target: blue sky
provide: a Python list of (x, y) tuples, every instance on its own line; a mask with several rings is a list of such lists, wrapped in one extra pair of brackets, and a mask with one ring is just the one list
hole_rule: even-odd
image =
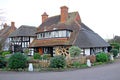
[[(6, 24), (10, 24), (11, 21), (14, 21), (16, 25), (16, 27), (19, 27), (21, 25), (27, 25), (36, 26), (36, 27), (40, 25), (41, 23), (41, 16), (45, 11), (50, 16), (48, 17), (58, 15), (60, 14), (60, 7), (65, 5), (69, 7), (69, 12), (71, 12), (78, 11), (82, 20), (83, 24), (84, 23), (97, 33), (102, 37), (106, 39), (107, 38), (112, 38), (114, 34), (115, 35), (119, 35), (120, 37), (120, 30), (119, 32), (120, 22), (120, 1), (118, 0), (0, 0), (0, 12), (4, 12), (4, 14), (0, 14), (1, 17), (6, 17), (5, 21), (3, 21), (8, 23)], [(0, 22), (1, 24), (1, 20)]]

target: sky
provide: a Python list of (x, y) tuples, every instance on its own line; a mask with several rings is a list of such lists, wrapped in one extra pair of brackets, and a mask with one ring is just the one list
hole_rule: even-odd
[(21, 26), (22, 25), (27, 25), (34, 26), (38, 27), (41, 23), (41, 16), (45, 11), (49, 16), (49, 17), (57, 15), (61, 14), (60, 13), (60, 7), (62, 6), (66, 6), (69, 8), (69, 12), (71, 12), (78, 11), (82, 21), (85, 24), (94, 31), (99, 34), (102, 38), (106, 39), (110, 39), (114, 37), (116, 35), (120, 36), (120, 29), (119, 31), (120, 23), (120, 1), (118, 0), (0, 0), (0, 24), (3, 22), (5, 22), (10, 25), (11, 21), (14, 21), (17, 28)]

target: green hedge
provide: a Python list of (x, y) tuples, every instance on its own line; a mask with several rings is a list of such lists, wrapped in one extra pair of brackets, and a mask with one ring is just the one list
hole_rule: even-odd
[(21, 53), (15, 53), (9, 58), (8, 65), (8, 66), (10, 69), (17, 70), (20, 68), (23, 69), (27, 67), (27, 59), (25, 55)]
[(0, 68), (2, 68), (6, 67), (7, 63), (8, 62), (6, 62), (4, 57), (0, 56)]
[(41, 60), (42, 58), (40, 54), (39, 53), (35, 53), (33, 56), (34, 59), (38, 59)]
[(113, 49), (110, 51), (113, 55), (113, 57), (116, 57), (117, 56), (119, 51), (117, 50), (119, 49)]
[(61, 55), (57, 56), (56, 56), (50, 59), (50, 67), (53, 68), (64, 68), (66, 65), (65, 57)]
[(109, 58), (108, 57), (107, 53), (101, 52), (99, 53), (97, 53), (96, 57), (96, 61), (99, 62), (107, 62)]

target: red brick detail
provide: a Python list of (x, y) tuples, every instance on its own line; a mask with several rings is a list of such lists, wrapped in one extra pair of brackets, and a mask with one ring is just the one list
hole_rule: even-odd
[(78, 13), (77, 14), (75, 20), (77, 21), (81, 21), (81, 19)]
[(60, 19), (61, 23), (65, 23), (68, 17), (68, 7), (64, 6), (62, 6), (61, 9), (61, 16), (60, 18), (61, 20)]
[(15, 27), (15, 22), (11, 22), (11, 27)]
[(46, 12), (45, 12), (41, 15), (42, 17), (42, 24), (48, 17), (48, 16)]

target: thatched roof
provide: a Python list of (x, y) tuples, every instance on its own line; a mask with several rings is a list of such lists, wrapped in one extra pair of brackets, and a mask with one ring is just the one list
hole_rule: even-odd
[[(70, 38), (67, 39), (67, 42), (64, 38), (63, 41), (62, 43), (62, 41), (58, 41), (54, 42), (54, 41), (51, 37), (51, 41), (50, 39), (46, 40), (48, 39), (43, 39), (39, 40), (35, 39), (30, 45), (30, 47), (34, 47), (47, 46), (65, 45), (75, 45), (80, 47), (81, 48), (99, 47), (105, 47), (110, 46), (107, 42), (96, 33), (83, 23), (81, 21), (79, 18), (79, 16), (78, 12), (73, 12), (68, 14), (69, 16), (66, 22), (65, 23), (61, 23), (60, 20), (60, 15), (55, 16), (51, 17), (50, 17), (44, 22), (40, 25), (37, 33), (48, 31), (53, 31), (55, 27), (55, 30), (59, 30), (64, 29), (73, 31), (72, 32)], [(60, 40), (62, 40), (61, 38)]]
[(33, 26), (21, 25), (23, 26), (21, 26), (8, 37), (13, 37), (26, 36), (36, 36), (35, 33), (37, 32), (37, 28)]

